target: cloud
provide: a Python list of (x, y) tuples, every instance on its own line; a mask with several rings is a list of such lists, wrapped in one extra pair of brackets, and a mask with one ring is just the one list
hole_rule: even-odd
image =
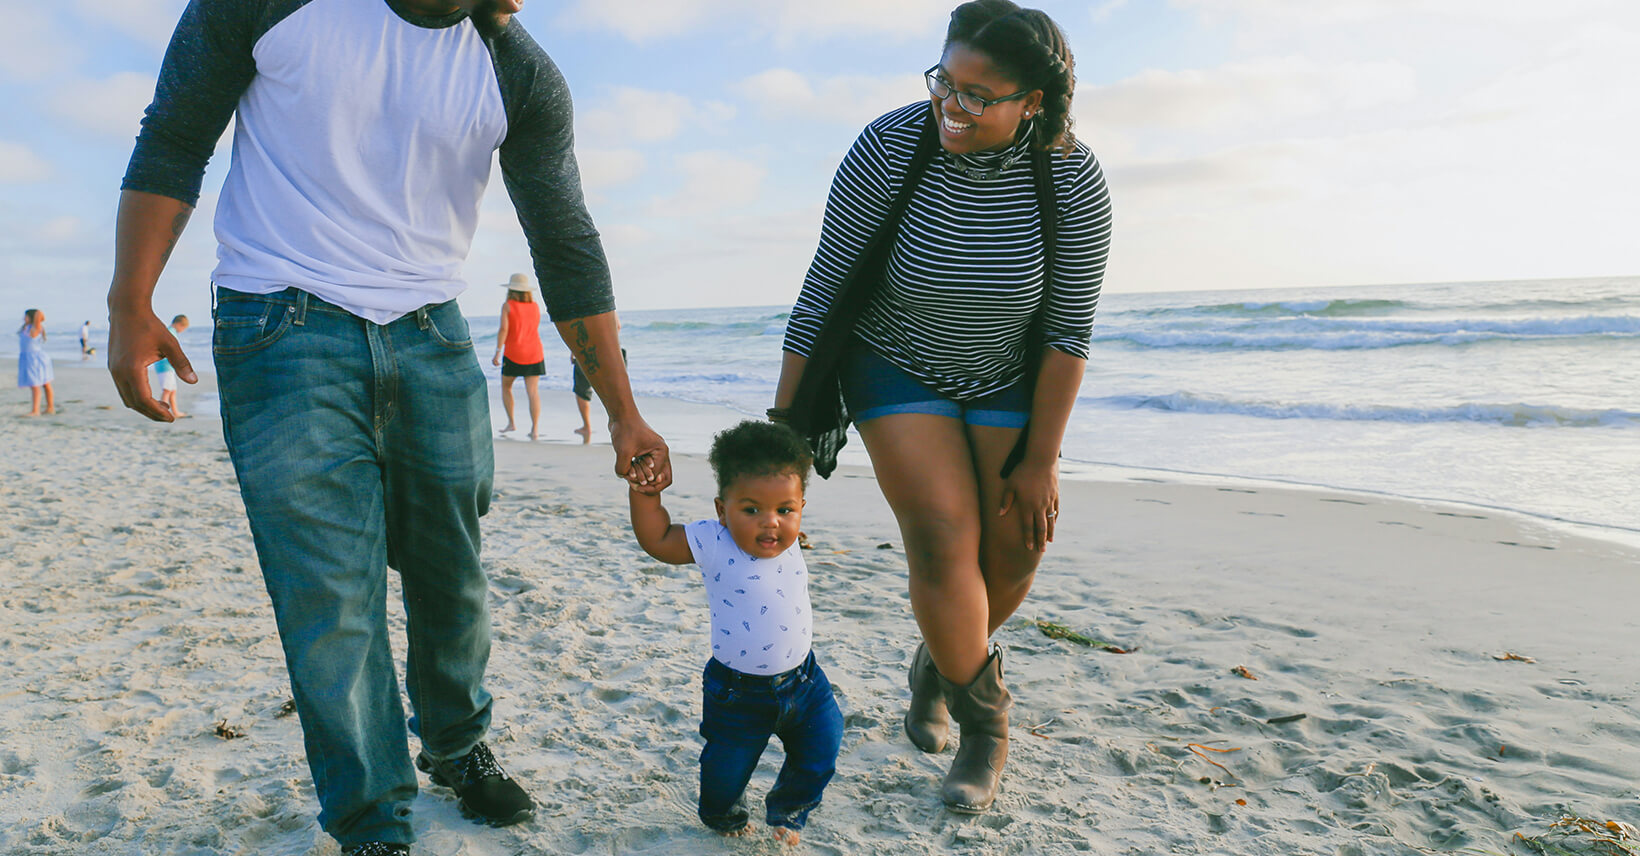
[(79, 64), (83, 51), (78, 40), (64, 37), (42, 4), (16, 2), (4, 5), (5, 24), (0, 27), (0, 70), (5, 79), (27, 81), (44, 79), (58, 74)]
[(1413, 99), (1417, 90), (1414, 70), (1403, 64), (1391, 61), (1326, 64), (1302, 57), (1260, 58), (1207, 70), (1162, 71), (1153, 69), (1107, 86), (1079, 88), (1075, 100), (1077, 114), (1104, 125), (1119, 128), (1163, 128), (1177, 130), (1220, 130), (1231, 127), (1268, 127), (1270, 123), (1293, 118), (1375, 107)]
[(1403, 20), (1411, 16), (1438, 16), (1471, 23), (1486, 20), (1535, 23), (1564, 20), (1569, 16), (1594, 15), (1621, 9), (1630, 4), (1623, 0), (1559, 0), (1555, 3), (1501, 3), (1496, 0), (1306, 0), (1173, 0), (1177, 5), (1209, 15), (1302, 25), (1307, 22), (1334, 25), (1371, 20)]
[(642, 173), (646, 164), (646, 158), (639, 152), (629, 149), (607, 149), (578, 147), (576, 155), (584, 189), (590, 192), (617, 186), (630, 182)]
[(1090, 12), (1091, 19), (1096, 23), (1104, 22), (1127, 5), (1128, 0), (1106, 0)]
[(905, 104), (926, 96), (926, 90), (918, 74), (900, 74), (884, 76), (847, 75), (813, 79), (791, 69), (773, 68), (759, 73), (734, 84), (732, 89), (770, 116), (795, 116), (841, 123), (853, 127), (862, 126), (892, 107)]
[(580, 113), (576, 121), (577, 134), (587, 142), (602, 145), (665, 141), (677, 137), (686, 127), (719, 125), (733, 118), (736, 112), (732, 106), (721, 102), (697, 102), (681, 94), (620, 86), (609, 89), (598, 101), (600, 107)]
[(119, 0), (115, 3), (104, 0), (77, 0), (75, 11), (85, 22), (109, 26), (150, 46), (159, 47), (166, 45), (186, 5), (186, 0)]
[(664, 36), (675, 36), (691, 31), (716, 14), (730, 11), (730, 7), (746, 7), (750, 4), (720, 0), (579, 0), (565, 15), (569, 23), (592, 29), (611, 29), (634, 42), (648, 42)]
[(134, 138), (139, 129), (143, 111), (152, 100), (156, 79), (152, 74), (126, 71), (101, 79), (85, 79), (68, 82), (58, 88), (48, 107), (52, 112), (91, 131), (127, 139)]
[(682, 38), (710, 25), (747, 36), (771, 36), (783, 43), (835, 36), (883, 35), (896, 37), (923, 36), (940, 32), (950, 10), (949, 0), (832, 0), (826, 3), (809, 0), (580, 0), (563, 16), (566, 23), (584, 28), (612, 30), (639, 44), (666, 38)]
[(10, 141), (0, 140), (0, 184), (13, 184), (37, 182), (50, 178), (53, 172), (51, 164), (24, 144)]
[(830, 2), (812, 2), (808, 0), (782, 0), (765, 5), (776, 15), (774, 30), (778, 36), (784, 38), (812, 38), (816, 36), (836, 36), (884, 35), (906, 37), (920, 37), (932, 34), (942, 35), (952, 4), (947, 0), (834, 0)]
[(80, 217), (72, 215), (61, 215), (52, 218), (38, 225), (33, 231), (32, 237), (41, 243), (58, 244), (74, 240), (85, 232), (84, 222)]
[(668, 218), (689, 217), (750, 205), (759, 198), (768, 170), (761, 162), (726, 152), (709, 150), (682, 154), (674, 157), (673, 168), (683, 179), (677, 191), (652, 201), (649, 212), (653, 216)]

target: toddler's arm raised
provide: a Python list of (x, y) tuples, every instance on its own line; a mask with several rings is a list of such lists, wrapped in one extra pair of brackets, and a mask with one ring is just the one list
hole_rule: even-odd
[(694, 563), (694, 557), (688, 545), (684, 527), (672, 524), (669, 512), (664, 507), (659, 494), (644, 494), (635, 489), (629, 489), (629, 501), (632, 529), (640, 546), (652, 557), (660, 561), (678, 565)]

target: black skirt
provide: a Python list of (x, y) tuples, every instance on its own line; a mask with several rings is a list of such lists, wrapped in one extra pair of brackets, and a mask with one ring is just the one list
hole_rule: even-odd
[(544, 360), (531, 364), (523, 364), (517, 363), (504, 356), (501, 371), (502, 376), (515, 377), (539, 376), (544, 374), (545, 366)]

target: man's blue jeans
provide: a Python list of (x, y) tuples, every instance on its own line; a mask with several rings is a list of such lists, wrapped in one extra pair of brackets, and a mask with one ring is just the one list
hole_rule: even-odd
[(703, 716), (700, 731), (706, 742), (701, 754), (699, 817), (706, 826), (720, 832), (732, 832), (746, 825), (750, 817), (744, 806), (743, 793), (771, 736), (780, 736), (786, 757), (766, 801), (766, 824), (802, 830), (811, 811), (820, 804), (824, 789), (834, 775), (843, 731), (843, 720), (829, 681), (811, 653), (801, 666), (779, 675), (762, 676), (740, 673), (711, 658), (703, 673)]
[(410, 805), (418, 791), (386, 621), (387, 566), (400, 572), (408, 621), (407, 688), (415, 717), (409, 722), (427, 754), (444, 759), (463, 755), (485, 736), (492, 702), (482, 683), (490, 648), (487, 584), (480, 565), (480, 520), (492, 496), (493, 464), (487, 390), (464, 320), (454, 301), (424, 308), (386, 325), (375, 325), (295, 288), (265, 296), (218, 289), (213, 342), (223, 427), (281, 638), (325, 830), (345, 846), (366, 841), (411, 842)]

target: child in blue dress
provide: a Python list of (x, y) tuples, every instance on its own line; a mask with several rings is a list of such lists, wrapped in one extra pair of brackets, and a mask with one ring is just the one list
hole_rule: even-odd
[[(18, 387), (30, 389), (32, 402), (30, 416), (55, 414), (53, 385), (54, 373), (51, 359), (44, 349), (46, 338), (44, 327), (45, 314), (39, 309), (27, 309), (24, 314), (24, 321), (19, 331)], [(41, 409), (42, 392), (45, 408)]]
[(787, 755), (766, 801), (766, 822), (777, 840), (793, 846), (835, 769), (844, 724), (830, 684), (811, 651), (812, 625), (805, 565), (798, 544), (806, 484), (813, 459), (805, 441), (782, 424), (747, 421), (716, 435), (709, 458), (718, 481), (717, 518), (674, 525), (658, 494), (629, 491), (632, 528), (641, 547), (654, 558), (672, 564), (698, 564), (711, 608), (712, 655), (704, 670), (699, 816), (704, 824), (723, 835), (741, 836), (752, 830), (742, 797), (770, 736), (778, 736)]

